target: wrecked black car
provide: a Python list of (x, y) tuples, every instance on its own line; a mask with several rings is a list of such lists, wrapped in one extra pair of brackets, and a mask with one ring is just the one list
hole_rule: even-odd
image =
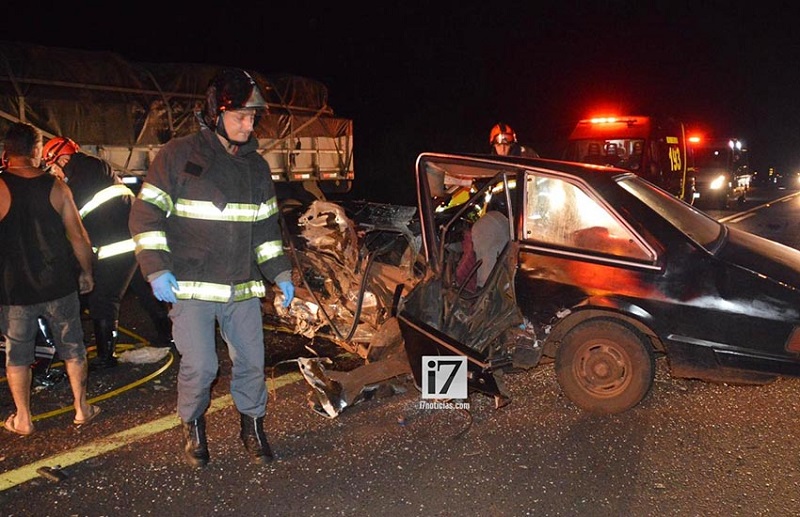
[[(345, 344), (378, 366), (382, 352), (407, 366), (419, 388), (423, 355), (457, 355), (467, 357), (470, 389), (494, 396), (498, 407), (508, 402), (502, 373), (535, 368), (546, 360), (554, 362), (559, 385), (572, 402), (590, 413), (620, 413), (638, 404), (653, 385), (656, 356), (666, 356), (672, 376), (735, 383), (766, 383), (782, 375), (800, 376), (800, 251), (727, 226), (626, 170), (539, 159), (424, 153), (417, 160), (418, 207), (414, 211), (396, 207), (372, 208), (383, 216), (376, 225), (337, 221), (335, 205), (306, 215), (305, 229), (311, 220), (328, 229), (334, 226), (362, 228), (347, 232), (355, 250), (335, 258), (337, 272), (325, 272), (308, 260), (320, 253), (310, 239), (294, 240), (305, 242), (303, 282), (310, 285), (309, 278), (338, 302), (324, 312), (350, 323), (333, 333), (346, 342), (363, 338), (359, 345)], [(356, 384), (341, 380), (326, 385), (350, 394), (325, 399), (330, 417), (355, 400)], [(329, 253), (342, 253), (340, 236), (327, 243)], [(364, 377), (361, 387), (389, 372)], [(301, 308), (303, 293), (285, 316)], [(329, 325), (319, 320), (319, 331)]]

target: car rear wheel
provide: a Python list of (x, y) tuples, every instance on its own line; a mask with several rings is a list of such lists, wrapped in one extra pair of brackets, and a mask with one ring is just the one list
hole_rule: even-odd
[(612, 414), (622, 412), (633, 407), (641, 401), (652, 387), (655, 371), (655, 361), (652, 349), (635, 331), (621, 324), (606, 320), (595, 320), (578, 325), (565, 336), (557, 352), (555, 366), (557, 378), (563, 392), (577, 406), (587, 411), (598, 414)]

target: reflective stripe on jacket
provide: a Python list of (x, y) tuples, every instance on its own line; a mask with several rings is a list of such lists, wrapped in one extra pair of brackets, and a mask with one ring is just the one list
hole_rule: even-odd
[[(136, 197), (128, 187), (123, 184), (117, 184), (108, 187), (96, 193), (89, 202), (79, 209), (79, 213), (82, 219), (104, 203), (118, 197)], [(92, 247), (98, 259), (101, 260), (119, 255), (125, 253), (134, 251), (135, 245), (133, 239), (126, 239), (124, 240), (103, 245), (99, 247)]]
[(134, 251), (134, 244), (129, 234), (128, 223), (131, 205), (135, 195), (120, 179), (117, 174), (105, 160), (81, 152), (74, 153), (64, 168), (65, 179), (72, 192), (82, 220), (99, 260)]
[(291, 268), (288, 258), (284, 255), (281, 231), (278, 218), (278, 206), (268, 164), (257, 152), (255, 139), (240, 147), (236, 155), (228, 154), (214, 133), (208, 130), (202, 130), (198, 133), (169, 141), (157, 155), (148, 171), (147, 178), (132, 209), (129, 224), (136, 246), (137, 259), (146, 277), (163, 270), (171, 270), (179, 283), (178, 298), (212, 301), (240, 300), (264, 296), (266, 292), (262, 276), (271, 281)]

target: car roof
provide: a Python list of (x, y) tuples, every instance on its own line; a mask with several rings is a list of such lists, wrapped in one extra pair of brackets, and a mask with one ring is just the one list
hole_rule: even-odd
[(494, 176), (498, 171), (486, 166), (494, 163), (504, 166), (514, 166), (550, 170), (570, 174), (591, 184), (601, 184), (609, 182), (615, 182), (619, 176), (636, 175), (628, 170), (611, 167), (543, 158), (534, 158), (480, 154), (423, 152), (418, 156), (418, 164), (423, 162), (448, 164), (446, 169), (448, 176), (472, 180), (478, 178), (486, 178)]

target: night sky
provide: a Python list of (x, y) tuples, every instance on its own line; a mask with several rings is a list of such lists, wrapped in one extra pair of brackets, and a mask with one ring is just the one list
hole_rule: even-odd
[(167, 9), (166, 4), (130, 3), (111, 8), (108, 3), (74, 3), (50, 10), (30, 2), (31, 13), (7, 12), (0, 39), (79, 49), (112, 51), (131, 61), (204, 63), (237, 66), (268, 74), (289, 73), (317, 79), (328, 87), (330, 104), (336, 115), (354, 120), (356, 180), (353, 194), (373, 200), (412, 203), (413, 163), (421, 151), (486, 152), (490, 127), (499, 120), (512, 125), (521, 141), (548, 157), (557, 157), (564, 139), (577, 121), (601, 110), (633, 114), (665, 113), (683, 120), (688, 127), (718, 138), (736, 137), (746, 142), (753, 169), (760, 172), (772, 167), (783, 174), (800, 169), (800, 35), (790, 3), (744, 2), (658, 2), (610, 0), (597, 2), (450, 2), (444, 3), (374, 2), (374, 9), (344, 8), (346, 2), (226, 2), (207, 10), (199, 6)]

